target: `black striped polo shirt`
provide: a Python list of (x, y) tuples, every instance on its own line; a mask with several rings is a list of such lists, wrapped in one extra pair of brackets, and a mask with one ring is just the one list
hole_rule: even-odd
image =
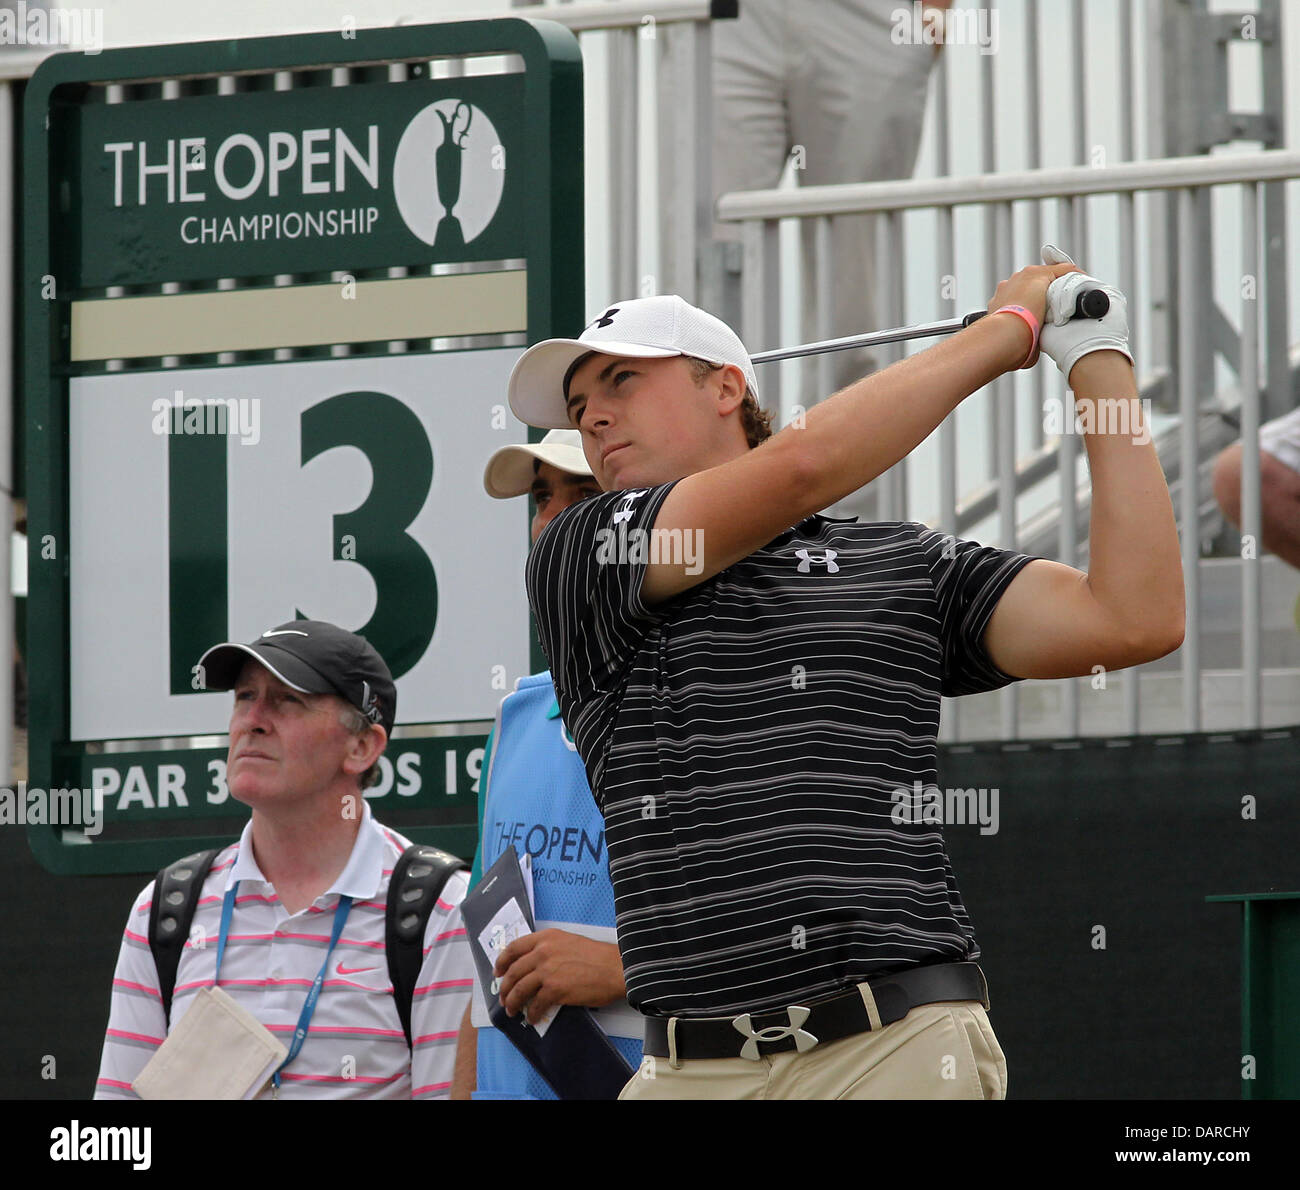
[(940, 698), (994, 689), (1016, 680), (993, 665), (980, 641), (998, 598), (1030, 557), (957, 539), (909, 522), (863, 524), (813, 516), (717, 575), (654, 607), (639, 595), (650, 549), (666, 557), (675, 544), (646, 535), (673, 484), (596, 496), (565, 510), (545, 529), (527, 561), (528, 592), (561, 705), (603, 815), (629, 1002), (644, 1014), (721, 1015), (805, 1002), (893, 968), (978, 957), (978, 947), (937, 825), (897, 814), (895, 791), (935, 786)]

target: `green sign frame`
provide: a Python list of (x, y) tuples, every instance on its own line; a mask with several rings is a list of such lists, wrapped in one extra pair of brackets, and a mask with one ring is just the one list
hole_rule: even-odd
[[(196, 749), (106, 753), (101, 742), (70, 740), (69, 550), (76, 550), (69, 524), (69, 378), (102, 373), (103, 363), (72, 359), (71, 304), (106, 296), (104, 286), (128, 286), (128, 293), (157, 293), (162, 282), (214, 290), (218, 279), (234, 276), (239, 284), (268, 285), (270, 269), (319, 282), (340, 269), (373, 276), (390, 267), (418, 268), (437, 263), (518, 258), (526, 261), (526, 342), (578, 333), (584, 321), (582, 61), (576, 36), (555, 22), (504, 19), (112, 50), (96, 55), (61, 53), (44, 61), (26, 88), (23, 119), (22, 269), (18, 288), (25, 374), (29, 592), (27, 621), (30, 789), (83, 788), (92, 767), (116, 766), (119, 778), (151, 761), (199, 769), (221, 753)], [(274, 95), (296, 95), (274, 90), (274, 71), (292, 71), (325, 84), (334, 68), (344, 68), (385, 107), (400, 111), (445, 92), (473, 91), (487, 110), (490, 79), (504, 79), (517, 98), (499, 118), (519, 138), (498, 212), (482, 244), (441, 237), (432, 244), (394, 232), (360, 257), (338, 240), (321, 239), (319, 256), (302, 255), (301, 246), (246, 275), (251, 259), (217, 251), (182, 265), (148, 249), (154, 216), (131, 211), (113, 228), (103, 202), (106, 173), (123, 160), (86, 164), (86, 137), (122, 121), (158, 122), (152, 103), (168, 80), (178, 81), (182, 97), (166, 100), (172, 113), (189, 101), (215, 137), (243, 99), (251, 121), (266, 129)], [(172, 818), (163, 837), (109, 840), (86, 845), (65, 841), (60, 825), (27, 825), (30, 846), (43, 867), (60, 874), (150, 873), (181, 854), (227, 842), (230, 834), (187, 833), (184, 814)], [(481, 731), (456, 736), (405, 736), (392, 742), (388, 755), (416, 751), (430, 773), (460, 766), (461, 780), (453, 790), (434, 779), (409, 804), (425, 815), (418, 823), (394, 822), (409, 838), (467, 850), (475, 836), (475, 799), (463, 777), (466, 754), (484, 743)], [(432, 60), (518, 54), (525, 68), (517, 74), (428, 79)], [(133, 100), (118, 113), (102, 104), (105, 83), (123, 85)], [(324, 101), (346, 105), (355, 85), (316, 89)], [(234, 75), (247, 89), (217, 96), (215, 80)], [(352, 345), (352, 356), (386, 352), (386, 340)], [(409, 82), (388, 82), (387, 69), (394, 63), (408, 64)], [(357, 130), (349, 163), (355, 172), (366, 141)], [(174, 184), (176, 179), (140, 174), (142, 188)], [(217, 364), (214, 354), (193, 354), (182, 366)], [(297, 358), (328, 358), (329, 346), (299, 351)], [(532, 668), (546, 664), (532, 635)], [(244, 353), (243, 363), (271, 358), (267, 351)], [(250, 181), (231, 171), (229, 187)], [(112, 821), (130, 824), (130, 812)]]

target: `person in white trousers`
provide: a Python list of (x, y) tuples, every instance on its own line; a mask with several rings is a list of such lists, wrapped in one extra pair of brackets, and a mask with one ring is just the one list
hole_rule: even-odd
[[(712, 22), (714, 194), (776, 187), (790, 158), (799, 186), (892, 180), (912, 176), (920, 143), (930, 75), (940, 47), (917, 39), (909, 5), (896, 0), (742, 0), (739, 18)], [(844, 337), (877, 328), (875, 223), (872, 216), (842, 216), (832, 219), (830, 242), (833, 271), (827, 337)], [(855, 350), (830, 354), (831, 390), (817, 388), (817, 366), (806, 366), (798, 403), (805, 409), (876, 369), (878, 361), (869, 351)], [(802, 247), (804, 341), (820, 338), (813, 221), (804, 221)], [(739, 273), (724, 267), (720, 308), (734, 320), (739, 317)], [(671, 130), (672, 90), (660, 74), (660, 136)], [(716, 223), (715, 239), (739, 242), (739, 225)], [(842, 504), (841, 511), (870, 515), (860, 493)], [(728, 266), (739, 266), (739, 247), (728, 251)], [(675, 235), (670, 219), (664, 219), (665, 240)], [(926, 9), (947, 9), (952, 0), (941, 0)], [(661, 182), (671, 186), (667, 170), (661, 170)], [(666, 145), (660, 162), (673, 159)]]

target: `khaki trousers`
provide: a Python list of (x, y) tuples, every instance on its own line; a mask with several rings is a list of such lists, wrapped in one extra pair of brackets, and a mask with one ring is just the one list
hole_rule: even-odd
[(877, 1031), (866, 1032), (815, 1047), (804, 1053), (784, 1052), (749, 1060), (741, 1057), (682, 1061), (675, 1070), (666, 1057), (644, 1057), (642, 1066), (621, 1092), (619, 1100), (722, 1099), (1004, 1099), (1007, 1088), (1006, 1062), (982, 1005), (977, 1000), (929, 1003), (912, 1009), (905, 1018)]

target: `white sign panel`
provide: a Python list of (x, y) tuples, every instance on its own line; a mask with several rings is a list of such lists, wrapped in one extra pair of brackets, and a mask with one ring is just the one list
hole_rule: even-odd
[[(499, 700), (529, 668), (528, 615), (523, 579), (527, 545), (525, 500), (492, 500), (481, 479), (489, 457), (500, 446), (526, 440), (527, 431), (505, 408), (506, 380), (519, 348), (454, 353), (401, 355), (103, 375), (70, 382), (70, 635), (71, 739), (82, 740), (223, 733), (229, 721), (229, 693), (172, 693), (169, 643), (175, 609), (169, 587), (169, 442), (180, 423), (169, 413), (177, 404), (225, 401), (224, 449), (227, 471), (227, 640), (246, 641), (298, 614), (360, 630), (375, 612), (379, 592), (369, 568), (339, 552), (334, 518), (366, 504), (375, 482), (370, 453), (352, 445), (331, 446), (303, 462), (303, 417), (328, 400), (332, 414), (398, 402), (413, 414), (428, 441), (426, 450), (413, 419), (398, 443), (385, 440), (383, 450), (406, 484), (402, 460), (432, 453), (432, 481), (419, 480), (419, 462), (412, 462), (413, 484), (427, 482), (427, 497), (387, 530), (406, 533), (431, 564), (437, 586), (436, 617), (429, 645), (398, 681), (398, 724), (492, 719)], [(430, 605), (402, 609), (416, 624), (435, 616)], [(213, 416), (207, 413), (203, 432), (214, 432)]]

